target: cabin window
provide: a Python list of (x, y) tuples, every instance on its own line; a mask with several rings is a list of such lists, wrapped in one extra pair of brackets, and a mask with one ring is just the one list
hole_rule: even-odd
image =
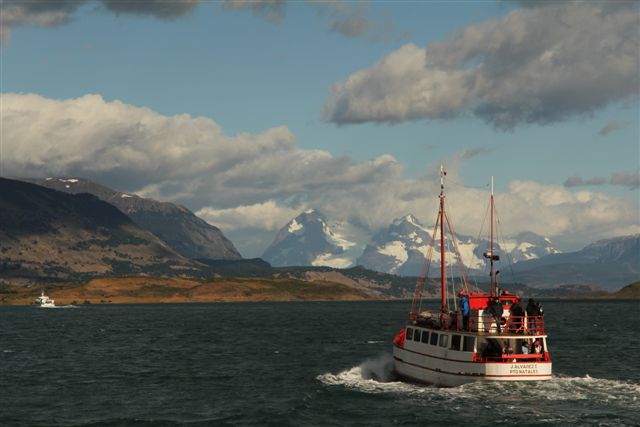
[(448, 335), (444, 334), (443, 333), (440, 337), (440, 341), (439, 346), (442, 347), (447, 347), (448, 339)]
[(460, 350), (461, 336), (459, 335), (452, 335), (451, 340), (451, 344), (450, 349), (455, 350)]
[(430, 339), (430, 344), (435, 346), (436, 345), (438, 344), (438, 334), (432, 331)]
[(411, 340), (413, 340), (413, 329), (411, 328), (407, 328), (406, 335), (406, 339)]
[(427, 331), (423, 331), (422, 336), (422, 340), (421, 338), (422, 343), (428, 343), (429, 341), (429, 332)]
[(414, 341), (419, 342), (420, 340), (421, 334), (421, 330), (415, 329), (414, 334)]
[(463, 351), (473, 352), (474, 348), (475, 337), (469, 336), (464, 336), (463, 343)]

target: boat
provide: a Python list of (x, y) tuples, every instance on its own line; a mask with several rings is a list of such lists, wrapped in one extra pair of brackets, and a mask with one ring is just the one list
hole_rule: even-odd
[(41, 295), (36, 298), (34, 302), (35, 305), (42, 308), (54, 308), (56, 307), (53, 299), (52, 299), (45, 295), (44, 290), (41, 290)]
[[(411, 308), (406, 325), (393, 339), (394, 372), (399, 379), (411, 382), (428, 384), (444, 387), (453, 387), (480, 381), (542, 381), (552, 379), (552, 366), (541, 308), (531, 298), (526, 310), (521, 307), (521, 297), (500, 289), (499, 274), (494, 264), (501, 259), (494, 246), (494, 212), (493, 177), (491, 181), (489, 249), (483, 254), (489, 266), (489, 292), (484, 292), (471, 287), (457, 247), (455, 236), (445, 209), (445, 171), (442, 165), (440, 171), (440, 189), (438, 214), (428, 252), (425, 257), (425, 266), (416, 286)], [(422, 296), (437, 238), (440, 246), (440, 288), (441, 298), (439, 310), (422, 310)], [(456, 286), (454, 278), (447, 278), (445, 243), (455, 248), (456, 259), (460, 264), (460, 283)], [(445, 240), (445, 230), (450, 238)]]

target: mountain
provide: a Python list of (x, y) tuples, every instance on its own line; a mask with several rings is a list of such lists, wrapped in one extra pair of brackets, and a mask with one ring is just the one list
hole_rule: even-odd
[[(394, 220), (390, 226), (377, 233), (357, 261), (358, 264), (370, 269), (401, 275), (420, 275), (422, 271), (425, 257), (429, 254), (432, 231), (425, 228), (413, 215), (409, 214), (404, 217)], [(504, 261), (516, 262), (528, 259), (534, 259), (552, 253), (560, 252), (553, 247), (549, 239), (543, 237), (530, 232), (526, 232), (502, 241), (502, 246), (495, 244), (495, 251), (500, 254)], [(477, 239), (472, 237), (456, 235), (457, 246), (464, 268), (472, 273), (482, 272), (486, 264), (482, 254), (489, 249), (489, 242), (484, 239)], [(445, 249), (446, 264), (454, 266), (454, 274), (460, 274), (460, 264), (454, 247), (447, 243)], [(439, 268), (433, 262), (439, 263), (440, 244), (438, 231), (431, 254), (432, 266)]]
[(29, 182), (49, 188), (73, 194), (89, 193), (114, 206), (127, 215), (140, 227), (151, 232), (169, 245), (174, 250), (185, 257), (193, 259), (201, 258), (216, 259), (240, 259), (241, 255), (232, 244), (217, 227), (211, 225), (199, 218), (185, 207), (171, 203), (158, 201), (123, 192), (119, 192), (95, 182), (79, 178), (48, 178), (24, 180)]
[(329, 223), (323, 214), (316, 210), (311, 209), (302, 213), (285, 225), (278, 233), (274, 241), (265, 251), (262, 258), (275, 266), (328, 266), (340, 268), (344, 268), (352, 266), (358, 254), (362, 251), (363, 245), (361, 241), (365, 235), (364, 231), (353, 225), (345, 222), (335, 222)]
[(550, 239), (531, 232), (523, 232), (518, 234), (514, 237), (500, 242), (502, 249), (511, 257), (511, 262), (516, 263), (521, 261), (541, 258), (550, 254), (558, 254), (561, 252), (554, 247)]
[(640, 234), (632, 235), (597, 241), (576, 252), (551, 254), (538, 259), (525, 261), (518, 263), (513, 266), (514, 279), (535, 286), (544, 288), (555, 287), (567, 284), (580, 284), (600, 286), (608, 290), (615, 290), (629, 283), (640, 279)]
[(24, 182), (0, 178), (0, 276), (27, 283), (40, 280), (71, 280), (94, 274), (110, 275), (115, 274), (145, 273), (180, 274), (198, 268), (194, 263), (179, 255), (153, 234), (140, 228), (118, 209), (90, 194), (72, 195)]

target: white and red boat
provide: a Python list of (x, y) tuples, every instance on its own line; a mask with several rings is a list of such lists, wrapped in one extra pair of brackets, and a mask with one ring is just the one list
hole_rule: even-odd
[[(423, 272), (416, 286), (412, 306), (406, 326), (395, 337), (393, 351), (395, 372), (402, 379), (410, 381), (449, 387), (477, 381), (538, 381), (551, 379), (552, 365), (547, 345), (547, 336), (542, 315), (528, 315), (520, 305), (520, 297), (499, 288), (494, 262), (499, 260), (499, 255), (494, 254), (494, 202), (492, 181), (490, 202), (491, 220), (489, 249), (483, 254), (489, 263), (490, 273), (489, 292), (473, 291), (469, 285), (464, 267), (460, 265), (459, 284), (447, 279), (447, 264), (445, 258), (445, 241), (454, 248), (460, 262), (456, 240), (445, 210), (444, 178), (446, 174), (441, 166), (441, 191), (439, 197), (439, 210)], [(438, 237), (440, 245), (440, 269), (441, 305), (439, 311), (421, 310), (423, 289), (429, 269), (432, 252)], [(457, 305), (456, 290), (461, 302), (466, 299), (468, 304)], [(445, 228), (449, 234), (445, 237)]]

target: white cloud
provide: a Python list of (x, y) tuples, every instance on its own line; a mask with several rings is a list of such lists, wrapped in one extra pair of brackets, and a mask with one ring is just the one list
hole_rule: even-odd
[[(288, 127), (276, 127), (257, 134), (227, 135), (212, 119), (187, 115), (165, 116), (151, 110), (91, 95), (65, 100), (54, 100), (31, 94), (2, 94), (0, 101), (1, 157), (5, 175), (38, 177), (55, 176), (80, 176), (96, 180), (116, 189), (183, 204), (223, 230), (233, 239), (237, 236), (248, 246), (237, 245), (243, 254), (260, 253), (278, 229), (300, 212), (308, 208), (318, 208), (332, 220), (348, 220), (371, 230), (387, 226), (393, 219), (412, 212), (426, 224), (431, 224), (436, 215), (439, 184), (436, 171), (439, 160), (430, 159), (434, 166), (428, 174), (415, 180), (402, 177), (402, 166), (393, 156), (385, 155), (359, 163), (348, 157), (337, 157), (325, 151), (301, 149)], [(567, 238), (581, 244), (625, 230), (636, 230), (638, 206), (629, 200), (587, 191), (576, 192), (561, 186), (544, 185), (533, 182), (514, 181), (505, 192), (496, 194), (504, 234), (511, 235), (527, 230), (552, 237), (559, 242)], [(462, 185), (463, 179), (457, 171), (462, 162), (480, 151), (462, 151), (445, 161), (449, 178), (457, 184), (447, 188), (447, 201), (451, 218), (458, 232), (474, 236), (478, 234), (487, 201), (487, 191)], [(636, 181), (623, 177), (628, 186)]]
[(429, 45), (425, 50), (410, 43), (387, 55), (371, 67), (355, 72), (345, 80), (334, 84), (324, 112), (325, 118), (338, 124), (369, 122), (398, 122), (421, 119), (446, 119), (471, 113), (502, 129), (509, 129), (523, 123), (545, 124), (564, 120), (573, 116), (587, 114), (612, 102), (636, 98), (640, 85), (637, 63), (640, 39), (637, 29), (639, 16), (632, 3), (620, 3), (619, 7), (609, 8), (598, 2), (547, 2), (544, 7), (517, 9), (498, 21), (488, 21), (470, 25), (446, 40)]
[(274, 200), (269, 200), (263, 203), (258, 203), (250, 205), (243, 205), (231, 208), (223, 209), (218, 209), (211, 207), (206, 207), (197, 211), (196, 214), (208, 222), (225, 230), (235, 230), (245, 228), (254, 228), (266, 230), (277, 231), (285, 224), (300, 213), (301, 208), (295, 209), (285, 207), (278, 205)]

